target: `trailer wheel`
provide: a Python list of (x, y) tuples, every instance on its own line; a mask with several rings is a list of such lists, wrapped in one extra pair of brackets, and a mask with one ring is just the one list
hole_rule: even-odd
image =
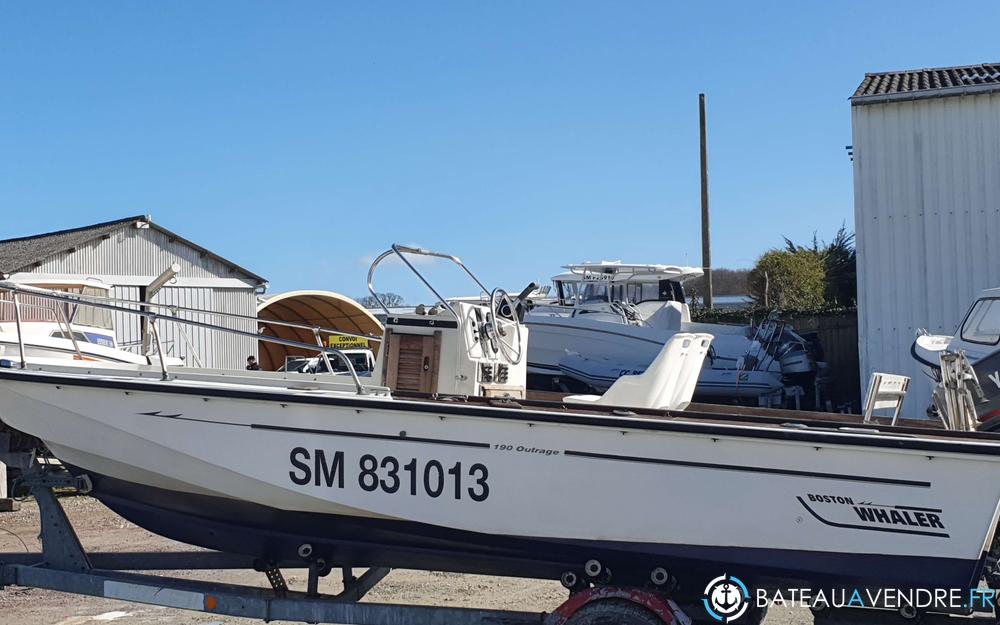
[(566, 621), (565, 625), (664, 625), (663, 621), (651, 611), (630, 601), (609, 599), (588, 604), (582, 608)]

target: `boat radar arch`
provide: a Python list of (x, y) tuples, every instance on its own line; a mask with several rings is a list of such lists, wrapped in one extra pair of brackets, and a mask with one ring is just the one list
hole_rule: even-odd
[(571, 264), (563, 266), (568, 272), (553, 277), (553, 281), (590, 281), (613, 282), (670, 280), (677, 281), (683, 281), (704, 275), (702, 268), (659, 264), (645, 264), (623, 263), (619, 261), (606, 261), (594, 262), (588, 261), (583, 263)]

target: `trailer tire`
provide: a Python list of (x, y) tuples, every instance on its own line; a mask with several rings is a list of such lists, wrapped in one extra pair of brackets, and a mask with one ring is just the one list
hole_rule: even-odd
[(649, 610), (630, 601), (617, 599), (609, 599), (591, 603), (583, 607), (567, 620), (565, 625), (664, 625), (663, 621), (655, 614)]

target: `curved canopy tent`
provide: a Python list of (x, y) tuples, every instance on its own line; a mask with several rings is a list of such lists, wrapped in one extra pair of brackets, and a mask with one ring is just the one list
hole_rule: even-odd
[[(370, 312), (353, 299), (333, 292), (313, 290), (286, 292), (269, 298), (258, 305), (257, 319), (290, 322), (356, 334), (382, 336), (383, 326)], [(259, 364), (263, 370), (275, 370), (281, 367), (289, 356), (316, 356), (316, 351), (309, 352), (298, 348), (263, 341), (259, 343)], [(310, 330), (263, 323), (259, 323), (260, 334), (307, 343), (316, 343), (316, 337)], [(370, 341), (369, 346), (376, 354), (379, 346), (378, 341)], [(328, 341), (329, 334), (322, 334), (324, 344)]]

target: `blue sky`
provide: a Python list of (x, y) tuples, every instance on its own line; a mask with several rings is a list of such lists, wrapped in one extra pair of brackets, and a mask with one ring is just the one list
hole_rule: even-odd
[[(853, 222), (851, 165), (843, 147), (851, 142), (849, 97), (865, 72), (1000, 61), (995, 28), (1000, 12), (996, 2), (797, 2), (779, 3), (553, 2), (262, 2), (0, 3), (0, 237), (6, 238), (141, 214), (271, 279), (272, 291), (322, 287), (353, 295), (364, 294), (366, 261), (395, 240), (459, 254), (489, 283), (513, 288), (554, 274), (561, 264), (593, 258), (700, 265), (697, 93), (708, 95), (714, 266), (746, 267), (785, 236), (804, 241)], [(419, 288), (392, 269), (377, 285), (418, 300)], [(444, 290), (456, 294), (470, 290), (452, 274), (441, 278)]]

